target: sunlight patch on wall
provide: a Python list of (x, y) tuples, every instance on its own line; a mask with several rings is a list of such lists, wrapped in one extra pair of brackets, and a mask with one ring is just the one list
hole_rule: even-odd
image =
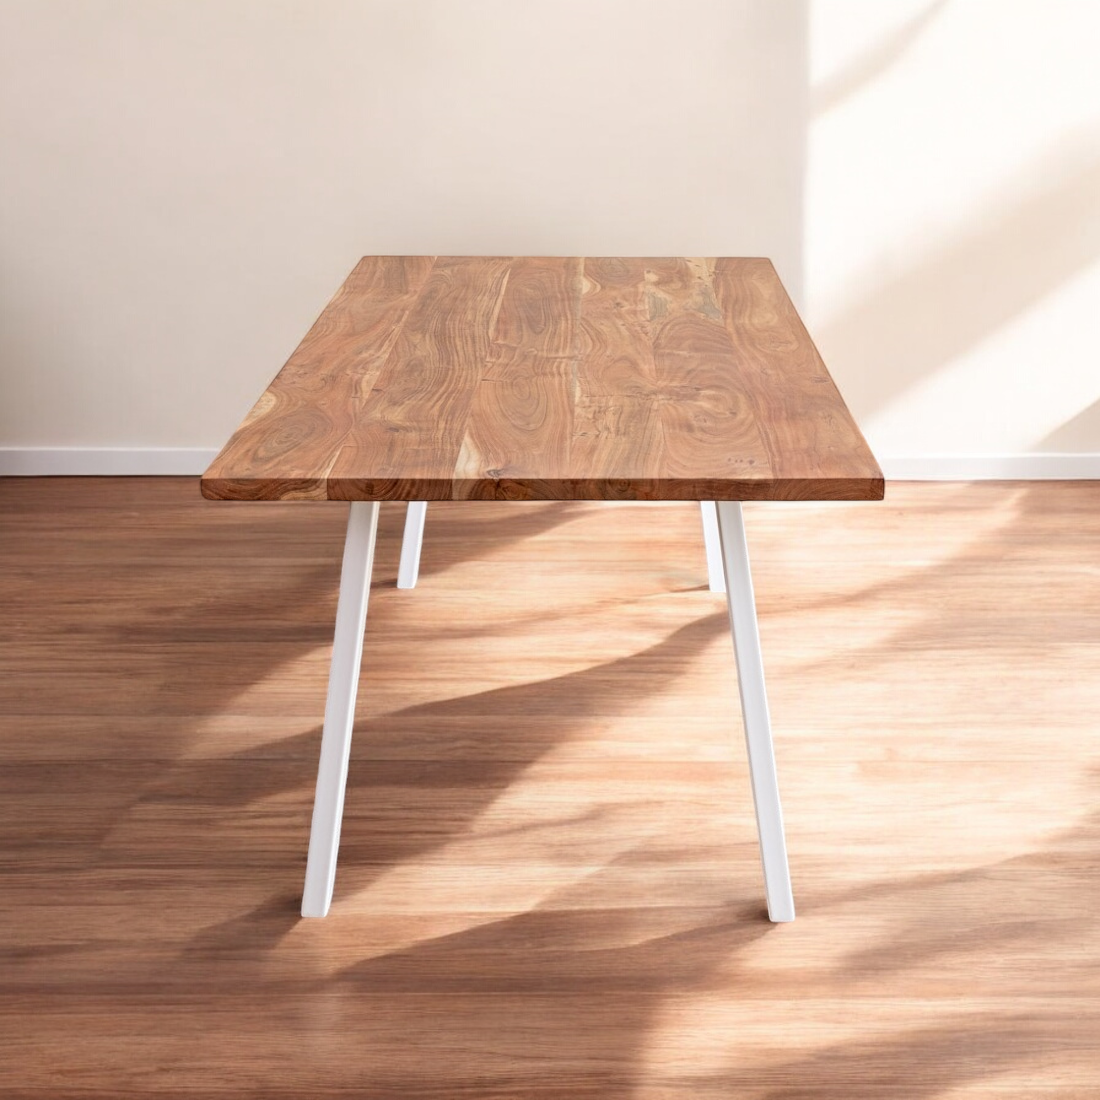
[[(970, 450), (996, 452), (1026, 452), (1100, 398), (1100, 360), (1082, 347), (1082, 318), (1095, 314), (1100, 302), (1100, 264), (1097, 260), (1080, 276), (1054, 291), (1033, 308), (1012, 319), (971, 350), (917, 381), (865, 420), (866, 434), (888, 442), (891, 450), (904, 454), (941, 451), (949, 452), (965, 441)], [(1100, 451), (1099, 437), (1090, 449)]]
[(1094, 62), (1100, 9), (1070, 2), (935, 0), (885, 5), (868, 0), (818, 0), (811, 5), (811, 118), (806, 195), (806, 318), (825, 359), (875, 447), (885, 454), (1026, 450), (1097, 399), (1091, 352), (1084, 342), (1095, 312), (1100, 233), (1100, 76)]

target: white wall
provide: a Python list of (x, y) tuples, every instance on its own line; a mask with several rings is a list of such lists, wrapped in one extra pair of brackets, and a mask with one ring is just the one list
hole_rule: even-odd
[(1100, 5), (1073, 0), (325, 0), (0, 0), (0, 447), (218, 447), (358, 257), (364, 253), (771, 254), (800, 304), (833, 372), (881, 456), (1100, 450), (1100, 263)]
[(0, 0), (2, 285), (0, 446), (220, 446), (361, 254), (770, 254), (795, 287), (801, 279), (801, 205), (807, 89), (806, 8), (801, 0), (223, 0)]
[(812, 106), (807, 179), (806, 278), (810, 329), (872, 442), (883, 454), (1008, 453), (1035, 451), (1100, 451), (1100, 3), (1063, 0), (814, 0), (811, 21)]

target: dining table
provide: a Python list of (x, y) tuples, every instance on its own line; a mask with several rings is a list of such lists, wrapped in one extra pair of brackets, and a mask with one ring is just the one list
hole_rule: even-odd
[(713, 559), (726, 593), (769, 919), (792, 921), (794, 906), (742, 502), (878, 500), (884, 496), (883, 474), (772, 265), (767, 258), (424, 256), (369, 256), (361, 259), (201, 478), (202, 496), (218, 501), (326, 501), (348, 513), (302, 906), (303, 917), (326, 916), (333, 893), (380, 501), (407, 502), (417, 507), (416, 558), (426, 505), (434, 501), (657, 501), (699, 502), (713, 521)]

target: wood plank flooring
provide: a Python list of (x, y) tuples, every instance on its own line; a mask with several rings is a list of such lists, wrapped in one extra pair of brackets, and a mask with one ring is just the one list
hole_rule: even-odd
[(213, 504), (199, 499), (196, 479), (9, 479), (0, 489), (0, 1096), (555, 1098), (810, 1100), (1096, 1098), (1100, 1090), (1100, 484), (891, 485), (882, 504), (784, 503), (746, 506), (799, 919), (787, 926), (767, 923), (723, 599), (707, 591), (698, 509), (691, 504), (441, 503), (430, 509), (420, 586), (394, 590), (403, 508), (383, 505), (336, 895), (329, 919), (304, 923), (298, 916), (346, 506), (336, 503)]

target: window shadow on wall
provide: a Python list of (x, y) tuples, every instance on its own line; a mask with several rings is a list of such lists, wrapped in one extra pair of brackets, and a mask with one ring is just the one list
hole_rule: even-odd
[[(1035, 446), (1034, 450), (1049, 452), (1083, 452), (1090, 453), (1100, 451), (1100, 398), (1041, 439)], [(1100, 377), (1097, 377), (1097, 384), (1100, 385)], [(1100, 371), (1095, 374), (1100, 376)]]

